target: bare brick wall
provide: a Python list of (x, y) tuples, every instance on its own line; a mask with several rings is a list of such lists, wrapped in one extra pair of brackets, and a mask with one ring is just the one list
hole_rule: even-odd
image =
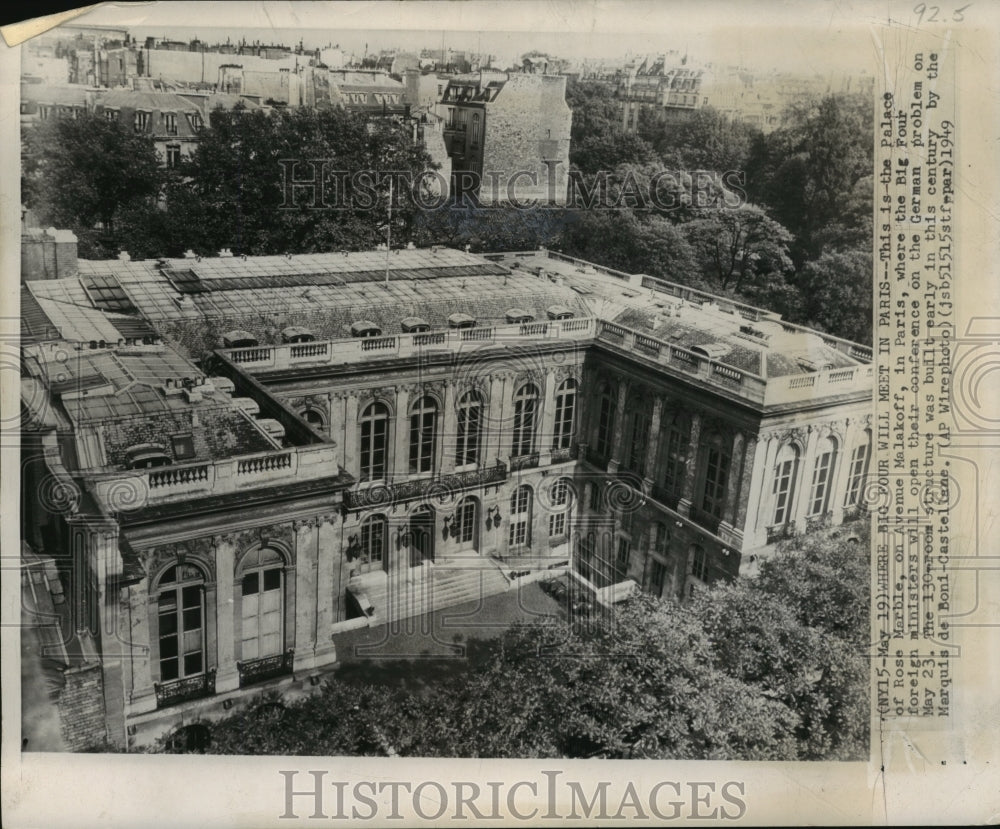
[(104, 744), (107, 735), (101, 666), (97, 662), (66, 670), (64, 675), (65, 683), (58, 701), (62, 735), (69, 750), (78, 751)]

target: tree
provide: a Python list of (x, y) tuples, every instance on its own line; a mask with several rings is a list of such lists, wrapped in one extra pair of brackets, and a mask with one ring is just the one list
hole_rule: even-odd
[(845, 338), (864, 343), (872, 343), (872, 327), (873, 303), (871, 282), (873, 265), (870, 251), (847, 250), (843, 251), (824, 252), (817, 260), (807, 262), (797, 277), (797, 284), (803, 305), (801, 315), (812, 325)]
[(163, 182), (159, 160), (152, 139), (136, 134), (124, 125), (89, 113), (77, 118), (58, 118), (44, 121), (25, 132), (23, 151), (23, 191), (26, 204), (34, 210), (44, 224), (73, 230), (79, 238), (81, 255), (113, 256), (120, 247), (121, 219), (126, 213), (152, 209)]
[(639, 135), (653, 146), (666, 166), (686, 171), (707, 170), (719, 172), (744, 170), (752, 148), (760, 132), (756, 127), (729, 118), (711, 107), (704, 107), (665, 124), (657, 119), (640, 117)]
[[(268, 114), (237, 109), (215, 111), (194, 155), (182, 167), (183, 180), (168, 191), (168, 208), (179, 216), (192, 218), (171, 234), (196, 240), (195, 252), (213, 253), (222, 247), (253, 255), (338, 249), (370, 249), (385, 242), (389, 202), (389, 173), (406, 173), (415, 181), (434, 166), (423, 147), (413, 143), (404, 126), (387, 120), (371, 122), (363, 117), (334, 109), (301, 109)], [(408, 241), (417, 209), (412, 190), (399, 178), (393, 192), (393, 242)], [(293, 183), (315, 181), (317, 176), (327, 184), (324, 204), (319, 190)], [(356, 177), (360, 171), (371, 171), (371, 177)]]
[(706, 278), (723, 290), (741, 291), (759, 287), (766, 282), (782, 281), (784, 272), (792, 270), (787, 248), (793, 236), (758, 206), (746, 204), (734, 209), (714, 209), (697, 211), (696, 218), (682, 226), (687, 238), (695, 250)]

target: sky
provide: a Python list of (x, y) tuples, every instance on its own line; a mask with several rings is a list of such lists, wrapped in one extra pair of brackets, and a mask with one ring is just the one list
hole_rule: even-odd
[(73, 22), (123, 26), (140, 39), (149, 36), (212, 41), (241, 38), (293, 44), (302, 40), (307, 49), (337, 44), (354, 53), (393, 48), (412, 50), (445, 46), (510, 57), (535, 49), (565, 58), (611, 58), (676, 50), (700, 64), (740, 65), (759, 70), (775, 69), (805, 74), (872, 71), (877, 51), (868, 27), (878, 18), (857, 12), (858, 4), (831, 2), (804, 4), (777, 0), (749, 3), (724, 2), (717, 0), (658, 2), (651, 0), (562, 0), (507, 2), (382, 2), (262, 2), (105, 4)]

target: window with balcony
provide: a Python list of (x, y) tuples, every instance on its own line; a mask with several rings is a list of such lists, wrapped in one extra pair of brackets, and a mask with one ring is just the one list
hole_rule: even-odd
[(535, 449), (535, 431), (538, 400), (538, 389), (532, 384), (528, 383), (522, 386), (514, 396), (514, 413), (512, 443), (512, 455), (517, 458), (532, 454)]
[(284, 590), (285, 581), (284, 572), (285, 563), (281, 554), (274, 549), (263, 547), (249, 552), (240, 563), (240, 625), (241, 661), (254, 660), (281, 654), (283, 650)]
[(836, 454), (836, 443), (832, 438), (826, 437), (820, 441), (815, 462), (810, 493), (810, 504), (808, 513), (810, 517), (823, 515), (826, 511), (828, 503)]
[(410, 415), (409, 459), (409, 472), (413, 474), (430, 472), (434, 469), (436, 450), (436, 436), (437, 406), (433, 398), (425, 395), (412, 407)]
[(385, 403), (373, 402), (364, 409), (360, 421), (360, 477), (361, 481), (382, 480), (386, 477), (387, 448), (389, 425), (389, 411)]
[(569, 378), (563, 381), (557, 389), (553, 440), (551, 449), (567, 449), (571, 447), (574, 431), (577, 385), (576, 379)]
[(483, 401), (478, 392), (470, 391), (462, 396), (458, 403), (457, 409), (455, 465), (460, 467), (479, 463), (481, 441)]
[(791, 517), (791, 510), (799, 459), (799, 451), (794, 445), (786, 444), (778, 454), (773, 491), (774, 497), (774, 511), (773, 524), (779, 526), (788, 522)]
[(509, 537), (509, 547), (531, 546), (531, 525), (532, 491), (528, 485), (521, 485), (515, 489), (510, 500)]
[(864, 490), (864, 483), (868, 473), (871, 451), (871, 432), (866, 430), (860, 442), (853, 451), (850, 466), (848, 484), (844, 504), (845, 508), (853, 507), (858, 504)]
[(180, 563), (167, 569), (159, 579), (155, 591), (157, 611), (157, 630), (159, 678), (161, 682), (180, 680), (204, 674), (206, 670), (205, 603), (205, 576), (199, 567), (188, 563)]

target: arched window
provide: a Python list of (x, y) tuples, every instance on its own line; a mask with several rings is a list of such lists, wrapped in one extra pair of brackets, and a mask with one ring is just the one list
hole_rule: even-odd
[(387, 522), (384, 515), (373, 515), (366, 518), (362, 523), (360, 529), (360, 536), (359, 563), (362, 569), (379, 569), (384, 566), (386, 559), (386, 550)]
[(793, 444), (786, 444), (778, 453), (773, 491), (775, 501), (773, 525), (782, 525), (790, 521), (792, 503), (798, 471), (799, 451)]
[(509, 538), (509, 547), (531, 546), (531, 525), (532, 489), (526, 485), (520, 485), (513, 491), (510, 501)]
[(433, 471), (436, 452), (436, 432), (437, 406), (433, 398), (425, 396), (417, 401), (411, 409), (410, 418), (409, 467), (410, 473), (420, 473)]
[(205, 645), (205, 576), (198, 566), (187, 563), (180, 563), (167, 569), (158, 580), (156, 591), (160, 682), (182, 679), (202, 674), (206, 671)]
[(389, 411), (386, 405), (380, 402), (372, 402), (364, 410), (360, 419), (360, 477), (362, 481), (383, 479), (386, 475)]
[(575, 379), (570, 378), (563, 381), (558, 388), (556, 394), (556, 401), (554, 431), (552, 449), (568, 449), (571, 445), (574, 429), (576, 403), (577, 383)]
[(283, 652), (284, 586), (284, 560), (280, 553), (268, 546), (249, 552), (240, 564), (241, 606), (240, 618), (241, 626), (241, 660), (246, 661), (279, 654)]
[(479, 509), (478, 500), (470, 495), (459, 502), (453, 520), (453, 534), (460, 548), (474, 548), (478, 542)]
[(685, 415), (678, 413), (668, 418), (664, 438), (664, 456), (662, 468), (662, 487), (667, 496), (678, 499), (683, 493), (684, 482), (687, 469), (687, 460), (691, 427), (690, 419)]
[(561, 478), (554, 483), (550, 491), (550, 512), (548, 517), (549, 531), (550, 538), (561, 538), (567, 536), (570, 530), (569, 521), (570, 514), (575, 497), (575, 493), (571, 482), (565, 478)]
[(725, 506), (727, 481), (731, 460), (731, 453), (726, 440), (718, 433), (712, 433), (707, 436), (704, 445), (704, 479), (701, 503), (704, 511), (713, 517), (722, 518)]
[(536, 417), (538, 400), (538, 389), (532, 384), (528, 383), (522, 386), (514, 396), (514, 413), (512, 455), (518, 457), (532, 454), (534, 450)]
[(601, 389), (600, 404), (596, 450), (599, 456), (609, 459), (612, 448), (615, 423), (615, 417), (617, 401), (615, 392), (610, 384), (604, 384)]
[(836, 457), (836, 441), (830, 437), (825, 437), (819, 443), (813, 473), (808, 516), (819, 516), (826, 512), (828, 503)]
[(316, 429), (321, 431), (326, 428), (325, 418), (319, 410), (312, 408), (308, 408), (303, 411), (301, 415), (304, 420)]
[(846, 509), (857, 505), (864, 488), (864, 481), (868, 474), (871, 452), (871, 434), (870, 430), (865, 430), (858, 444), (852, 454), (847, 491), (846, 490), (844, 505)]
[(459, 400), (457, 408), (457, 423), (455, 464), (459, 467), (479, 463), (482, 422), (482, 412), (483, 404), (481, 395), (475, 391), (469, 391)]

